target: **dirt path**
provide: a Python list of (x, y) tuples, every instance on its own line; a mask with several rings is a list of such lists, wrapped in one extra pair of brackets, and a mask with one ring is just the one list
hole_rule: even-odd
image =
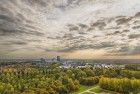
[(95, 87), (88, 89), (78, 94), (82, 94), (90, 92), (88, 93), (93, 94), (97, 94), (99, 93), (95, 93), (91, 91), (89, 91), (95, 88), (97, 87), (95, 85)]

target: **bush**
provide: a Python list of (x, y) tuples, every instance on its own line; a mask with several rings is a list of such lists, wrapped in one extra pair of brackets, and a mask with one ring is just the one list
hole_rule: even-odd
[(90, 86), (97, 84), (98, 84), (99, 80), (99, 77), (95, 76), (96, 77), (91, 77), (81, 78), (80, 83), (80, 84)]

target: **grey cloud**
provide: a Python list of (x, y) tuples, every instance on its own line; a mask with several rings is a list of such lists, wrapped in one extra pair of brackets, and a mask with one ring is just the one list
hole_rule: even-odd
[[(4, 35), (8, 36), (11, 35), (9, 36), (13, 35), (15, 36), (16, 35), (23, 35), (21, 36), (28, 35), (43, 36), (44, 33), (39, 32), (41, 31), (39, 27), (38, 29), (37, 26), (31, 25), (33, 22), (34, 21), (27, 19), (29, 18), (26, 18), (24, 13), (15, 11), (12, 6), (11, 8), (7, 7), (5, 9), (5, 6), (1, 5), (3, 6), (0, 6), (0, 35)], [(5, 3), (8, 7), (8, 4), (12, 3), (16, 4), (18, 2), (18, 1), (15, 0), (15, 2), (9, 1), (0, 1), (0, 5), (2, 4)], [(33, 0), (29, 2), (38, 2), (38, 3), (42, 1), (39, 0)], [(15, 7), (15, 8), (19, 6), (16, 5)], [(21, 2), (20, 0), (19, 3), (20, 2)], [(20, 7), (19, 8), (20, 10)]]
[(124, 52), (122, 53), (127, 52), (129, 51), (129, 47), (125, 45), (124, 47), (123, 45), (120, 49), (120, 50), (117, 51), (119, 52)]
[(13, 44), (18, 45), (27, 45), (28, 43), (27, 42), (19, 41), (10, 42)]
[(70, 32), (71, 31), (76, 31), (80, 34), (86, 34), (86, 31), (88, 31), (92, 30), (92, 28), (85, 24), (81, 23), (77, 23), (77, 25), (72, 24), (68, 24), (67, 26)]
[(120, 29), (122, 27), (119, 26), (115, 26), (117, 27), (112, 27), (106, 28), (110, 30), (111, 29)]
[(79, 30), (79, 27), (72, 24), (68, 24), (67, 27), (68, 25), (69, 31), (72, 31), (77, 30), (75, 31)]
[(35, 39), (26, 39), (26, 41), (31, 42), (41, 43), (42, 41), (43, 40)]
[(115, 35), (123, 33), (119, 31), (115, 31), (113, 32), (108, 33), (105, 35)]
[(9, 22), (13, 22), (16, 21), (12, 18), (2, 14), (0, 16), (1, 21), (2, 20), (4, 20)]
[[(74, 36), (74, 35), (70, 33), (67, 33), (62, 36), (48, 36), (47, 38), (52, 40), (56, 40), (63, 41), (64, 44), (64, 42), (73, 41), (79, 39), (81, 39), (81, 36)], [(81, 34), (81, 33), (80, 32), (80, 34)]]
[(114, 34), (120, 34), (122, 32), (119, 31), (115, 31)]
[(42, 50), (46, 52), (52, 52), (53, 50), (53, 52), (55, 51), (50, 48), (44, 47), (43, 47), (39, 45), (35, 45), (34, 48), (34, 50)]
[[(65, 45), (65, 47), (58, 51), (61, 52), (70, 52), (78, 50), (82, 50), (86, 49), (93, 48), (93, 45), (88, 44), (90, 45), (86, 44), (87, 45), (82, 44), (78, 45), (80, 44), (73, 44), (73, 43)], [(79, 41), (75, 42), (76, 43)]]
[[(73, 7), (79, 5), (79, 3), (83, 0), (66, 0), (64, 4), (63, 1), (59, 4), (53, 3), (56, 5), (54, 6), (63, 10), (67, 8), (68, 7)], [(54, 0), (54, 2), (55, 2), (55, 1)]]
[(41, 36), (41, 37), (44, 36), (44, 33), (40, 32), (36, 30), (29, 30), (25, 31), (25, 34), (30, 35)]
[(80, 23), (78, 25), (82, 28), (88, 28), (88, 26), (84, 24)]
[(102, 48), (113, 47), (115, 46), (115, 44), (111, 42), (102, 42), (99, 48)]
[(140, 24), (140, 20), (136, 20), (132, 23), (136, 24)]
[[(26, 4), (35, 5), (33, 6), (37, 5), (42, 7), (43, 6), (44, 7), (48, 4), (44, 1), (46, 0), (24, 0), (22, 1), (28, 3)], [(49, 0), (47, 0), (47, 1), (48, 1)]]
[(70, 34), (64, 34), (63, 38), (71, 38), (72, 40), (73, 36), (73, 35), (69, 33)]
[(140, 12), (139, 12), (137, 13), (136, 13), (134, 17), (140, 17)]
[(86, 34), (88, 34), (84, 32), (80, 32), (78, 33), (82, 35)]
[[(80, 39), (82, 37), (80, 36), (75, 36), (71, 33), (66, 33), (61, 36), (49, 36), (47, 37), (48, 39), (57, 40), (65, 42), (72, 41), (76, 39)], [(80, 34), (81, 34), (81, 33), (80, 32)]]
[(140, 25), (136, 26), (131, 27), (134, 29), (140, 29)]
[(128, 36), (130, 39), (140, 38), (140, 34), (132, 34)]
[[(99, 44), (85, 43), (86, 42), (87, 40), (85, 40), (83, 39), (84, 40), (81, 39), (79, 40), (75, 40), (74, 42), (74, 40), (69, 43), (65, 45), (65, 47), (58, 51), (62, 52), (66, 52), (78, 50), (91, 49), (100, 49), (113, 47), (116, 45), (114, 43), (110, 42), (102, 42)], [(88, 40), (88, 41), (89, 43), (89, 41), (92, 42), (94, 42), (92, 40)], [(84, 41), (85, 41), (85, 42), (82, 42)]]
[[(3, 15), (7, 15), (14, 16), (14, 14), (11, 10), (6, 7), (5, 7), (3, 3), (2, 4), (0, 0), (0, 13)], [(12, 0), (12, 1), (13, 1), (14, 0)]]
[(64, 34), (64, 37), (63, 35), (62, 40), (67, 40), (68, 41), (72, 40), (79, 39), (82, 37), (80, 36), (74, 36), (73, 34), (69, 33), (68, 34)]
[(131, 21), (132, 18), (131, 17), (127, 18), (123, 18), (125, 17), (121, 18), (120, 18), (116, 20), (117, 25), (127, 24), (130, 20)]
[[(112, 55), (112, 53), (118, 53), (115, 55), (120, 55), (118, 56), (125, 55), (135, 55), (140, 53), (140, 44), (138, 44), (135, 46), (133, 46), (133, 47), (126, 44), (122, 45), (121, 46), (120, 44), (119, 49), (116, 49), (112, 48), (111, 52), (109, 49), (108, 53), (109, 51), (110, 55)], [(114, 47), (117, 48), (119, 47)]]
[(17, 20), (19, 22), (27, 21), (28, 20), (23, 14), (19, 13), (17, 13), (15, 20)]
[(98, 20), (97, 22), (93, 23), (91, 23), (91, 27), (95, 27), (96, 28), (97, 27), (102, 30), (106, 25), (107, 24), (103, 21)]
[(31, 29), (35, 30), (36, 29), (40, 29), (38, 28), (37, 27), (30, 24), (25, 24), (25, 27)]
[(94, 28), (88, 28), (87, 31), (91, 31), (95, 29)]
[(7, 35), (5, 36), (10, 35), (22, 34), (20, 33), (23, 31), (19, 30), (15, 30), (14, 29), (12, 30), (11, 28), (11, 30), (0, 28), (0, 35)]
[[(130, 49), (128, 46), (124, 45), (120, 45), (119, 48), (120, 49), (116, 49), (119, 47), (113, 47), (109, 49), (111, 50), (108, 50), (108, 55), (111, 55), (115, 53), (115, 55), (124, 55), (128, 54), (129, 49)], [(115, 49), (114, 50), (114, 48), (115, 48)]]
[[(127, 27), (125, 28), (121, 25), (129, 23), (131, 25), (129, 22), (131, 22), (133, 17), (119, 16), (116, 17), (114, 17), (114, 19), (111, 20), (118, 23), (116, 24), (120, 24), (119, 25), (107, 27), (110, 23), (106, 24), (107, 21), (105, 20), (98, 20), (94, 23), (91, 23), (90, 26), (86, 25), (87, 26), (79, 26), (80, 28), (84, 28), (82, 29), (74, 29), (75, 31), (79, 31), (77, 32), (83, 36), (74, 36), (74, 34), (67, 34), (62, 37), (62, 39), (65, 45), (65, 47), (58, 51), (66, 52), (71, 51), (72, 51), (88, 49), (108, 49), (108, 51), (111, 51), (111, 47), (112, 48), (114, 53), (119, 53), (117, 52), (126, 53), (131, 49), (128, 47), (126, 46), (128, 46), (130, 41), (128, 40), (130, 39), (122, 38), (117, 40), (120, 40), (121, 40), (123, 44), (120, 44), (116, 42), (118, 41), (113, 39), (114, 38), (118, 39), (117, 38), (117, 36), (122, 37), (127, 36), (127, 33), (130, 32), (130, 28)], [(99, 37), (94, 35), (94, 31), (92, 34), (96, 37), (91, 37), (94, 39), (92, 40), (93, 39), (90, 40), (84, 36), (88, 35), (89, 32), (85, 32), (89, 30), (91, 30), (91, 31), (95, 30), (96, 32), (95, 28), (99, 28), (101, 30), (109, 30), (111, 31), (107, 33), (105, 32), (106, 35), (110, 35), (107, 37), (110, 38), (112, 37), (112, 40), (114, 40), (114, 42), (107, 42), (110, 40), (106, 40), (106, 42), (102, 42), (104, 41), (100, 40), (100, 38), (105, 38), (106, 36)], [(129, 35), (129, 38), (138, 38), (139, 36), (137, 34), (131, 35), (133, 34)], [(79, 27), (77, 25), (69, 24), (68, 27), (77, 27), (75, 28)], [(120, 47), (119, 51), (118, 49), (117, 51), (116, 47)], [(98, 41), (95, 39), (99, 39), (99, 41)], [(124, 41), (125, 43), (125, 44), (123, 43)], [(133, 20), (135, 20), (134, 18)], [(67, 41), (64, 41), (65, 40)], [(97, 43), (99, 44), (96, 44)]]
[(58, 51), (61, 52), (70, 52), (78, 50), (82, 50), (91, 48), (92, 45), (81, 45), (79, 46), (75, 45), (69, 46), (71, 45), (67, 45), (66, 47)]
[(27, 45), (28, 43), (24, 41), (9, 41), (5, 42), (0, 43), (5, 46), (14, 45)]
[(48, 39), (57, 40), (62, 40), (63, 38), (59, 36), (49, 37), (51, 36), (47, 37)]
[(26, 31), (21, 29), (22, 30), (18, 29), (20, 30), (16, 29), (18, 30), (14, 29), (16, 30), (12, 29), (14, 30), (10, 29), (12, 30), (4, 29), (0, 28), (0, 35), (6, 35), (4, 36), (13, 35), (29, 35), (42, 36), (45, 34), (34, 30), (30, 30)]
[(129, 32), (131, 31), (126, 29), (124, 30), (122, 31), (124, 32)]

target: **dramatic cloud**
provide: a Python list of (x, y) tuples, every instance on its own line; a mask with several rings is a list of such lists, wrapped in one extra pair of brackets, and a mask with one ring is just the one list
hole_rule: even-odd
[(130, 35), (129, 36), (130, 39), (136, 38), (140, 38), (140, 34), (132, 34)]
[[(0, 56), (23, 56), (28, 57), (28, 56), (32, 57), (43, 56), (47, 55), (50, 56), (61, 55), (66, 57), (72, 55), (74, 56), (79, 54), (80, 52), (85, 54), (85, 58), (94, 58), (90, 55), (98, 52), (99, 57), (107, 55), (114, 55), (118, 56), (127, 55), (136, 55), (140, 54), (140, 45), (139, 47), (140, 39), (140, 1), (138, 0), (79, 0), (0, 0)], [(84, 52), (87, 51), (88, 53)], [(77, 56), (80, 57), (81, 55)]]

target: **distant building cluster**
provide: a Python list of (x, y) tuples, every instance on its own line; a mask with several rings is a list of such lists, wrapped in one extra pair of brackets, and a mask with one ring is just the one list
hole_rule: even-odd
[(40, 63), (40, 65), (45, 64), (58, 63), (59, 61), (59, 63), (63, 61), (63, 59), (62, 61), (60, 56), (55, 57), (57, 58), (47, 59), (43, 58), (34, 60), (32, 60), (32, 63), (39, 65)]
[[(117, 61), (113, 60), (88, 60), (72, 59), (63, 59), (59, 56), (55, 56), (57, 57), (49, 59), (48, 58), (32, 59), (0, 59), (1, 66), (2, 64), (3, 66), (6, 62), (6, 64), (8, 63), (9, 65), (17, 63), (21, 64), (22, 63), (30, 63), (34, 65), (44, 66), (48, 66), (50, 64), (54, 63), (58, 63), (61, 65), (58, 67), (63, 68), (84, 68), (88, 67), (99, 68), (108, 68), (119, 67), (123, 69), (124, 69), (125, 65), (125, 61), (126, 62), (128, 61), (120, 60)], [(135, 61), (137, 61), (136, 59)]]

